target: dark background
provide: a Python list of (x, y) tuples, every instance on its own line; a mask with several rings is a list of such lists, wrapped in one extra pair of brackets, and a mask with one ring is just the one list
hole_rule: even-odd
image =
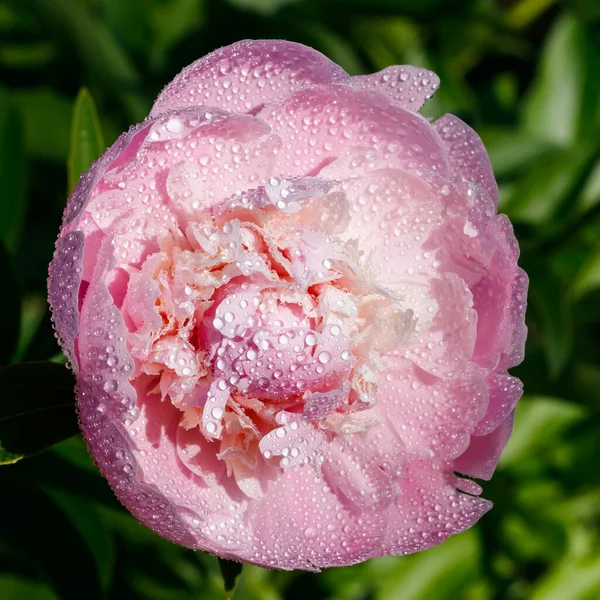
[[(96, 105), (105, 145), (130, 125), (143, 119), (157, 93), (181, 68), (213, 49), (243, 38), (285, 38), (315, 46), (354, 75), (405, 63), (429, 67), (440, 75), (443, 85), (424, 111), (431, 117), (452, 111), (477, 129), (487, 145), (500, 186), (500, 210), (510, 215), (522, 248), (521, 263), (531, 277), (526, 360), (513, 372), (524, 380), (526, 393), (518, 408), (515, 431), (492, 482), (484, 484), (484, 493), (496, 506), (473, 529), (419, 555), (372, 560), (354, 567), (330, 569), (321, 574), (275, 572), (247, 566), (235, 597), (251, 599), (428, 600), (597, 600), (600, 596), (600, 202), (600, 1), (596, 0), (170, 0), (7, 0), (0, 4), (0, 306), (2, 322), (1, 362), (60, 358), (49, 322), (45, 294), (46, 272), (68, 190), (67, 163), (73, 146), (72, 172), (78, 170), (77, 158), (95, 154), (100, 136), (84, 123), (94, 116), (87, 101), (72, 132), (73, 103), (82, 85), (87, 87)], [(215, 557), (181, 549), (138, 525), (118, 504), (89, 459), (80, 439), (76, 436), (41, 455), (0, 468), (0, 597), (4, 600), (88, 599), (173, 600), (223, 598), (222, 585)]]

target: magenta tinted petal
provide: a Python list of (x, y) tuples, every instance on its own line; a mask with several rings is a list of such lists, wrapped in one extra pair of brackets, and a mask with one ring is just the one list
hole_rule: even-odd
[(508, 414), (512, 412), (523, 391), (523, 386), (520, 380), (507, 374), (499, 373), (494, 373), (487, 377), (486, 381), (488, 388), (489, 400), (486, 412), (475, 428), (474, 434), (478, 436), (483, 436), (492, 432), (507, 418)]
[(297, 43), (275, 40), (245, 40), (215, 51), (185, 68), (161, 93), (154, 104), (151, 115), (157, 115), (167, 111), (198, 105), (214, 106), (237, 113), (254, 113), (266, 104), (308, 85), (348, 82), (350, 78), (340, 67), (315, 50)]
[(482, 186), (496, 204), (498, 199), (498, 189), (488, 155), (480, 138), (475, 131), (457, 117), (448, 114), (438, 119), (434, 125), (445, 144), (449, 155), (451, 170), (465, 180)]
[(469, 446), (463, 454), (455, 460), (454, 465), (455, 471), (474, 477), (486, 480), (491, 479), (496, 467), (498, 460), (508, 441), (512, 432), (514, 417), (514, 412), (511, 412), (495, 429), (486, 435), (479, 436), (473, 435)]
[(74, 346), (79, 326), (79, 298), (84, 242), (83, 232), (75, 231), (58, 238), (53, 259), (49, 269), (48, 290), (49, 303), (52, 309), (52, 319), (59, 337), (59, 342), (75, 372), (79, 366), (74, 355)]
[(390, 516), (383, 546), (385, 554), (404, 554), (420, 551), (438, 544), (452, 535), (470, 527), (491, 508), (491, 503), (487, 500), (461, 493), (456, 490), (457, 479), (448, 468), (434, 467), (425, 461), (414, 461), (407, 470), (405, 477), (404, 493), (399, 497), (394, 508), (390, 512)]
[(417, 112), (432, 96), (439, 86), (440, 81), (438, 76), (429, 70), (407, 65), (401, 66), (392, 66), (373, 74), (352, 77), (352, 85), (355, 89), (375, 91), (384, 95), (401, 107)]

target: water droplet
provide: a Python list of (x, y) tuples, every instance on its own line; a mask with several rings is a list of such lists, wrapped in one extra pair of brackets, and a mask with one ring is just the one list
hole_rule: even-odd
[(115, 392), (118, 388), (118, 383), (117, 381), (113, 379), (108, 379), (104, 384), (104, 390), (109, 393), (111, 393)]
[(329, 352), (325, 351), (324, 351), (320, 353), (319, 352), (318, 358), (319, 362), (323, 363), (321, 364), (326, 364), (331, 360), (331, 356)]
[(313, 346), (317, 344), (317, 339), (315, 335), (311, 333), (310, 333), (306, 336), (305, 341), (305, 343), (309, 346)]
[(184, 128), (184, 124), (181, 119), (176, 118), (172, 118), (167, 122), (166, 127), (167, 130), (172, 133), (181, 133)]

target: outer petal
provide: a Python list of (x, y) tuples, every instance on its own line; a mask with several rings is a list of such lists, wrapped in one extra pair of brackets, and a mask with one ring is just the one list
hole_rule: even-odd
[(447, 174), (447, 162), (446, 151), (435, 129), (421, 116), (392, 104), (383, 95), (373, 92), (357, 91), (341, 84), (314, 87), (296, 92), (279, 102), (265, 107), (259, 114), (284, 141), (277, 165), (280, 176), (312, 175), (350, 148), (358, 146), (373, 148), (381, 154), (384, 165), (414, 172), (425, 169), (438, 172), (443, 175)]
[(489, 402), (485, 415), (477, 424), (473, 434), (480, 436), (484, 436), (494, 431), (507, 417), (514, 409), (517, 402), (520, 398), (523, 390), (523, 386), (520, 380), (507, 374), (498, 373), (494, 373), (486, 378), (489, 392)]
[(52, 308), (52, 320), (59, 336), (59, 342), (73, 369), (77, 373), (78, 365), (74, 353), (74, 347), (79, 325), (79, 310), (78, 306), (84, 246), (85, 241), (83, 233), (78, 230), (64, 235), (57, 240), (55, 253), (49, 269), (48, 285), (49, 289), (49, 301)]
[(514, 410), (500, 423), (496, 429), (486, 435), (480, 436), (473, 436), (467, 450), (459, 457), (454, 462), (453, 467), (455, 471), (478, 478), (487, 480), (491, 479), (500, 456), (508, 441), (512, 432), (514, 417)]
[(517, 267), (518, 248), (510, 222), (505, 215), (498, 215), (488, 225), (487, 237), (496, 245), (495, 251), (485, 276), (472, 287), (475, 309), (478, 315), (477, 341), (474, 356), (476, 362), (490, 369), (511, 367), (521, 362), (526, 332), (524, 319), (525, 299), (528, 281), (522, 270)]
[(390, 421), (405, 444), (408, 452), (416, 456), (434, 457), (438, 460), (449, 460), (455, 458), (464, 452), (468, 445), (476, 424), (484, 416), (488, 403), (488, 391), (485, 381), (476, 368), (456, 379), (445, 381), (427, 374), (406, 361), (398, 361), (395, 368), (388, 370), (382, 378), (379, 393), (379, 400), (385, 408)]
[(151, 117), (175, 109), (198, 105), (217, 106), (233, 112), (254, 113), (266, 104), (308, 85), (348, 82), (350, 78), (340, 67), (315, 50), (297, 43), (277, 40), (245, 40), (218, 50), (200, 59), (183, 70), (160, 94), (151, 111)]
[(298, 568), (312, 570), (332, 566), (352, 564), (378, 555), (385, 529), (386, 513), (377, 511), (358, 515), (354, 509), (345, 505), (329, 487), (324, 479), (317, 477), (312, 469), (302, 468), (287, 470), (272, 483), (262, 500), (254, 504), (248, 513), (249, 521), (256, 536), (256, 551), (250, 561), (261, 565), (287, 569)]
[[(382, 287), (403, 293), (407, 284), (413, 283), (426, 284), (435, 273), (435, 252), (424, 253), (423, 248), (430, 235), (443, 223), (442, 205), (430, 186), (418, 177), (397, 169), (378, 169), (342, 185), (350, 206), (350, 223), (340, 238), (347, 240), (356, 240), (374, 278)], [(393, 255), (394, 261), (388, 259)]]
[(89, 199), (103, 175), (112, 168), (116, 168), (120, 160), (136, 152), (139, 147), (140, 139), (139, 134), (149, 123), (145, 122), (132, 127), (129, 131), (121, 135), (118, 139), (90, 168), (81, 178), (74, 190), (70, 196), (63, 217), (63, 228), (66, 228), (78, 218)]
[(140, 477), (136, 458), (132, 452), (130, 436), (126, 434), (126, 427), (137, 415), (136, 394), (128, 380), (134, 363), (125, 346), (125, 330), (121, 314), (115, 306), (105, 284), (97, 279), (89, 288), (82, 311), (79, 338), (79, 348), (78, 405), (82, 429), (93, 457), (119, 498), (138, 519), (162, 535), (178, 543), (189, 546), (194, 544), (194, 540), (175, 505)]
[(390, 511), (390, 517), (383, 546), (383, 554), (405, 554), (420, 551), (440, 543), (452, 535), (470, 527), (491, 508), (491, 503), (486, 500), (457, 492), (455, 488), (457, 481), (447, 467), (437, 467), (426, 461), (415, 461), (408, 467), (403, 484), (404, 493), (399, 496), (395, 508)]
[(78, 230), (81, 213), (87, 204), (96, 186), (106, 171), (113, 168), (119, 157), (129, 152), (131, 147), (137, 147), (139, 138), (138, 134), (145, 126), (137, 125), (121, 136), (114, 145), (103, 154), (82, 177), (69, 198), (63, 216), (63, 223), (49, 271), (48, 287), (53, 323), (58, 335), (58, 340), (76, 373), (78, 366), (73, 353), (77, 334), (80, 297), (82, 293), (80, 286), (83, 273), (84, 247), (91, 241), (85, 238), (84, 232)]
[(367, 75), (352, 77), (352, 85), (355, 89), (376, 91), (390, 98), (393, 102), (402, 107), (417, 112), (439, 87), (440, 80), (436, 74), (428, 70), (408, 65), (401, 66), (391, 66), (379, 72)]
[(463, 177), (467, 181), (480, 185), (485, 189), (496, 205), (498, 201), (498, 188), (489, 159), (487, 152), (480, 138), (474, 130), (454, 115), (447, 114), (436, 121), (434, 125), (445, 143), (447, 148), (452, 172)]

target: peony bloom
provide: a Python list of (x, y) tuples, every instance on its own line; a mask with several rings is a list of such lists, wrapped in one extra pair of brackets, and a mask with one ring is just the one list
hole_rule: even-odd
[(91, 453), (121, 501), (142, 523), (174, 542), (229, 558), (281, 569), (312, 569), (356, 563), (371, 557), (419, 551), (471, 526), (491, 507), (477, 483), (460, 475), (489, 480), (509, 435), (522, 384), (506, 371), (523, 359), (527, 278), (517, 266), (518, 248), (508, 218), (496, 214), (497, 187), (485, 149), (475, 132), (451, 114), (431, 123), (417, 113), (439, 84), (434, 73), (408, 66), (391, 67), (373, 75), (352, 77), (317, 51), (292, 42), (244, 41), (214, 52), (184, 69), (160, 94), (149, 117), (121, 137), (82, 178), (68, 202), (48, 281), (55, 328), (76, 376), (80, 422)]

